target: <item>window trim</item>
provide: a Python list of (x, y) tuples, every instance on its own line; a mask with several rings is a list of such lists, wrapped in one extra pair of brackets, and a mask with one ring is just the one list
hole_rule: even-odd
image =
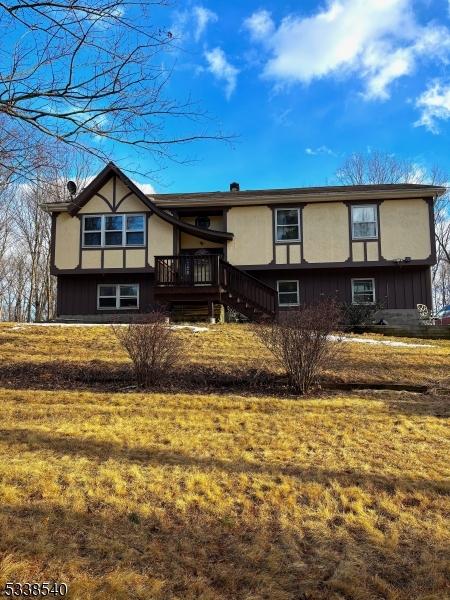
[[(376, 291), (375, 278), (371, 277), (358, 277), (356, 278), (352, 278), (351, 281), (352, 303), (352, 304), (359, 305), (374, 305), (376, 302)], [(372, 298), (373, 298), (371, 302), (355, 302), (354, 295), (354, 282), (358, 282), (356, 281), (372, 281)]]
[[(277, 295), (278, 305), (280, 308), (285, 307), (293, 307), (298, 306), (300, 305), (299, 290), (299, 280), (277, 280)], [(297, 302), (295, 303), (280, 303), (280, 295), (279, 284), (282, 283), (296, 283)], [(282, 294), (285, 293), (294, 293), (292, 292), (281, 292)]]
[[(140, 300), (140, 283), (110, 283), (112, 284), (104, 283), (98, 283), (97, 286), (97, 310), (102, 311), (113, 311), (118, 310), (122, 311), (131, 310), (139, 310)], [(120, 304), (121, 295), (120, 294), (120, 286), (137, 286), (137, 306), (131, 307), (121, 307)], [(116, 302), (116, 307), (100, 307), (100, 288), (103, 286), (115, 287), (116, 292), (115, 296)], [(134, 298), (134, 296), (123, 296), (123, 298)], [(104, 297), (114, 297), (112, 296), (101, 296)]]
[[(302, 235), (301, 228), (301, 209), (297, 205), (293, 207), (279, 207), (275, 209), (274, 227), (275, 229), (274, 234), (275, 244), (283, 244), (298, 243), (302, 241), (301, 236)], [(287, 210), (296, 210), (297, 214), (298, 238), (294, 239), (284, 240), (278, 240), (278, 212)]]
[[(378, 240), (379, 236), (379, 226), (378, 219), (379, 221), (378, 209), (378, 205), (375, 203), (358, 204), (351, 204), (351, 221), (350, 225), (351, 229), (351, 235), (352, 241)], [(353, 214), (355, 208), (375, 208), (375, 236), (367, 236), (361, 237), (355, 236), (354, 229), (354, 223)]]
[[(83, 214), (81, 221), (81, 247), (88, 250), (97, 249), (138, 248), (146, 248), (147, 238), (146, 213), (102, 213), (100, 214)], [(105, 230), (105, 221), (106, 217), (114, 217), (112, 216), (122, 217), (122, 243), (118, 245), (105, 245), (105, 237), (106, 231), (111, 232), (115, 230)], [(126, 241), (128, 232), (137, 232), (137, 230), (129, 230), (127, 227), (127, 216), (139, 217), (143, 217), (143, 227), (142, 231), (143, 235), (143, 244), (127, 244)], [(98, 233), (98, 230), (90, 231), (85, 231), (85, 218), (101, 218), (101, 230), (100, 228), (101, 241), (101, 245), (85, 245), (85, 233)]]

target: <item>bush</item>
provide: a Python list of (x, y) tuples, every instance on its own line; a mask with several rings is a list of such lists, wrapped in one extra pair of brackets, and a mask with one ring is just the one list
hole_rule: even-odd
[(134, 322), (126, 326), (112, 325), (114, 333), (119, 341), (130, 357), (138, 386), (146, 388), (151, 387), (167, 378), (180, 359), (181, 353), (181, 342), (172, 329), (167, 325), (165, 312), (155, 310), (141, 317), (140, 322)]
[(276, 321), (268, 324), (262, 324), (255, 326), (254, 330), (261, 341), (273, 354), (282, 367), (286, 370), (291, 384), (296, 391), (301, 394), (306, 394), (317, 384), (324, 367), (334, 354), (339, 338), (333, 337), (332, 333), (338, 330), (341, 319), (341, 312), (336, 302), (324, 300), (317, 304), (306, 306), (280, 313)]
[(373, 304), (358, 304), (348, 303), (344, 304), (342, 309), (343, 325), (348, 329), (359, 326), (370, 325), (374, 319), (375, 313), (383, 308), (382, 302)]

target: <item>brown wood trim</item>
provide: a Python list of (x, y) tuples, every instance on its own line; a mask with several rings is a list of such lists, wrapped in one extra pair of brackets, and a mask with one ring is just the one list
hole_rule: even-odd
[[(228, 214), (229, 208), (225, 207), (222, 211), (225, 232), (226, 231), (228, 230)], [(228, 259), (228, 242), (225, 242), (223, 247), (224, 259), (226, 262)]]
[(381, 235), (382, 233), (381, 228), (380, 209), (381, 203), (382, 205), (383, 200), (376, 202), (377, 207), (377, 211), (378, 231), (378, 241), (377, 239), (378, 245), (378, 260), (384, 260), (383, 255), (382, 257), (381, 242)]
[[(114, 213), (114, 207), (105, 196), (98, 192), (92, 197), (96, 196), (103, 200), (109, 207), (112, 213), (113, 211)], [(99, 213), (92, 213), (95, 214), (101, 214)], [(89, 214), (87, 213), (81, 213), (84, 214)], [(109, 213), (104, 213), (107, 214)]]
[(146, 237), (145, 258), (145, 263), (146, 267), (152, 268), (149, 261), (149, 223), (152, 215), (153, 215), (152, 211), (147, 213), (146, 224)]
[[(133, 192), (130, 191), (124, 195), (119, 201), (117, 204), (116, 208), (116, 212), (118, 210), (120, 206), (123, 202), (124, 200), (133, 195)], [(133, 214), (128, 212), (124, 214)]]
[(212, 230), (207, 230), (182, 222), (170, 213), (159, 207), (139, 189), (139, 187), (122, 172), (114, 163), (110, 162), (97, 176), (77, 197), (71, 204), (68, 212), (73, 217), (88, 202), (111, 177), (116, 176), (133, 192), (142, 203), (163, 220), (171, 224), (180, 228), (180, 230), (203, 239), (219, 243), (224, 241), (233, 239), (234, 235), (230, 232), (223, 232)]
[[(378, 253), (379, 261), (384, 260), (381, 255), (381, 236), (380, 213), (380, 204), (385, 201), (377, 199), (378, 200), (347, 200), (342, 202), (348, 207), (348, 221), (349, 243), (349, 259), (346, 261), (352, 263), (362, 264), (362, 261), (355, 261), (353, 255), (353, 243), (363, 242), (364, 259), (364, 262), (370, 264), (375, 264), (375, 261), (367, 261), (367, 242), (378, 242)], [(377, 214), (377, 238), (361, 238), (353, 239), (352, 222), (352, 206), (362, 205), (375, 205)]]
[(90, 269), (85, 268), (65, 269), (58, 269), (55, 267), (51, 267), (51, 274), (56, 276), (65, 275), (74, 275), (78, 276), (94, 274), (102, 274), (106, 275), (111, 274), (121, 274), (125, 276), (131, 275), (135, 273), (154, 273), (154, 267), (147, 267), (137, 268), (135, 267), (125, 270), (122, 268), (112, 268), (96, 269), (98, 268)]
[(426, 198), (425, 200), (428, 205), (430, 240), (431, 255), (430, 255), (433, 261), (433, 264), (436, 264), (437, 257), (436, 240), (435, 225), (434, 202), (434, 198)]
[(55, 266), (56, 244), (56, 224), (57, 216), (61, 213), (51, 213), (51, 229), (50, 252), (50, 265), (51, 267)]
[(388, 260), (360, 262), (351, 262), (345, 261), (341, 262), (310, 263), (304, 260), (302, 263), (278, 264), (269, 263), (265, 265), (242, 265), (236, 264), (234, 266), (242, 270), (265, 270), (297, 268), (302, 269), (323, 269), (360, 268), (383, 267), (396, 267), (407, 268), (410, 266), (429, 266), (433, 265), (430, 257), (423, 260), (412, 260), (408, 262), (397, 263), (395, 260)]

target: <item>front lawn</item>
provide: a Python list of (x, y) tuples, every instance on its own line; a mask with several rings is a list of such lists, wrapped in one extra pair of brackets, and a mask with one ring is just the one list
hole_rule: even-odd
[[(45, 370), (35, 365), (72, 365), (97, 372), (122, 366), (126, 359), (107, 328), (14, 328), (8, 325), (0, 327), (0, 418), (0, 588), (8, 581), (67, 581), (70, 599), (209, 600), (366, 600), (439, 600), (448, 596), (449, 500), (449, 398), (444, 390), (430, 395), (392, 392), (329, 393), (306, 399), (239, 392), (169, 392), (141, 393), (112, 384), (103, 388), (88, 379), (78, 388), (64, 384), (64, 370), (59, 380), (61, 389), (52, 391), (52, 373), (46, 390)], [(432, 383), (443, 387), (449, 378), (450, 342), (430, 342), (431, 347), (413, 348), (346, 344), (344, 366), (330, 365), (330, 380), (394, 380)], [(218, 326), (203, 334), (183, 333), (193, 363), (223, 375), (233, 369), (243, 374), (262, 368), (275, 374), (279, 371), (245, 326)], [(16, 376), (9, 379), (11, 365), (21, 367), (23, 387)]]

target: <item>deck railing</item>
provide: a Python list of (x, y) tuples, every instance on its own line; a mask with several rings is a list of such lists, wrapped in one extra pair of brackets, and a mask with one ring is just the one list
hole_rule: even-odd
[(212, 286), (220, 288), (222, 292), (230, 294), (230, 300), (246, 303), (253, 307), (258, 309), (267, 314), (274, 315), (277, 310), (277, 291), (224, 260), (220, 256), (211, 254), (198, 255), (160, 256), (155, 257), (155, 282), (157, 286), (177, 287)]
[(181, 287), (202, 286), (219, 286), (219, 281), (218, 276), (219, 270), (218, 266), (220, 257), (217, 255), (180, 255), (178, 256), (159, 256), (155, 257), (155, 269), (156, 285), (165, 286)]

